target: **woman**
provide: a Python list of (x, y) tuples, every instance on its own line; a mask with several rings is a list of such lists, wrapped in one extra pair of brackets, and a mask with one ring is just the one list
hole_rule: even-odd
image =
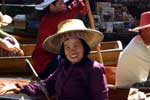
[[(94, 47), (103, 39), (103, 35), (101, 32), (91, 29), (87, 29), (84, 25), (82, 21), (78, 19), (71, 19), (62, 22), (58, 25), (58, 29), (59, 28), (57, 33), (53, 35), (48, 37), (44, 42), (43, 46), (48, 52), (59, 53), (60, 51), (60, 54), (63, 58), (55, 72), (48, 77), (43, 83), (45, 87), (48, 91), (50, 95), (55, 95), (56, 99), (57, 100), (107, 100), (108, 96), (108, 91), (106, 79), (104, 70), (103, 65), (99, 63), (88, 58), (88, 55), (90, 51), (90, 48)], [(17, 92), (21, 92), (25, 93), (29, 95), (42, 95), (41, 85), (40, 85), (36, 83), (31, 83), (31, 84), (23, 86), (19, 85), (20, 84), (15, 85), (13, 84), (8, 86), (6, 85), (1, 89), (0, 93), (1, 95), (11, 90)]]

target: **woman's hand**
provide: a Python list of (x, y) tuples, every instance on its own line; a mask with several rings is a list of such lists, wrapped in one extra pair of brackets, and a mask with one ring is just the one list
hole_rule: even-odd
[(5, 49), (9, 51), (14, 53), (19, 56), (23, 56), (24, 54), (23, 49), (22, 51), (17, 40), (12, 36), (8, 36), (4, 38), (2, 42), (3, 42), (4, 46), (4, 50)]
[(7, 93), (8, 92), (12, 92), (10, 91), (15, 92), (19, 92), (21, 90), (14, 84), (2, 83), (3, 86), (0, 88), (0, 95), (3, 95)]

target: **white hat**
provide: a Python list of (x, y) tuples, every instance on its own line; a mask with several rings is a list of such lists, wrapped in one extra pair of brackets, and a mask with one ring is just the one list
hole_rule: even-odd
[(12, 22), (12, 18), (10, 16), (6, 15), (3, 15), (0, 11), (0, 26), (3, 25), (1, 26), (5, 26)]
[[(35, 8), (37, 10), (42, 10), (52, 3), (53, 2), (57, 0), (43, 0), (45, 1), (41, 3), (36, 5)], [(64, 4), (65, 3), (70, 0), (64, 0)]]
[(57, 53), (55, 54), (59, 53), (59, 52), (61, 48), (62, 42), (64, 42), (63, 39), (63, 37), (67, 36), (80, 38), (84, 39), (89, 46), (91, 48), (95, 47), (98, 43), (102, 41), (104, 37), (102, 32), (92, 29), (86, 28), (86, 27), (83, 22), (82, 20), (78, 19), (70, 19), (63, 21), (58, 25), (58, 29), (57, 33), (56, 33), (53, 35), (51, 35), (44, 40), (43, 45), (44, 49), (48, 51), (48, 52)]

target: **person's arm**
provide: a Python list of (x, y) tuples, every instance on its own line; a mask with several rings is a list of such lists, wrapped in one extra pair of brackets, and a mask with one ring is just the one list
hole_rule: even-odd
[(9, 93), (7, 92), (21, 93), (25, 93), (29, 95), (33, 95), (38, 94), (38, 95), (42, 93), (41, 90), (40, 85), (39, 84), (35, 82), (36, 83), (32, 83), (27, 85), (22, 85), (18, 83), (17, 84), (13, 84), (3, 83), (3, 86), (0, 90), (0, 95), (3, 95)]
[[(40, 96), (44, 95), (42, 90), (41, 88), (41, 84), (40, 84), (37, 82), (33, 82), (27, 85), (22, 85), (18, 83), (16, 84), (9, 84), (5, 83), (4, 82), (3, 87), (0, 88), (0, 95), (3, 95), (8, 93), (8, 92), (23, 93), (27, 94), (28, 95), (34, 95), (38, 96), (42, 95)], [(42, 86), (44, 86), (47, 90), (50, 95), (53, 95), (54, 93), (54, 89), (55, 81), (57, 74), (60, 70), (60, 68), (58, 68), (54, 73), (49, 76), (46, 80), (42, 81)]]
[(1, 29), (0, 31), (0, 47), (6, 50), (17, 54), (18, 55), (23, 56), (24, 54), (23, 50), (21, 50), (20, 46), (17, 40), (11, 35), (7, 34), (7, 33), (2, 31)]
[(3, 84), (3, 88), (0, 89), (0, 95), (3, 95), (7, 93), (7, 92), (11, 92), (11, 91), (15, 92), (19, 92), (20, 90), (20, 88), (16, 88), (18, 87), (14, 84), (3, 83), (2, 86)]
[[(41, 85), (37, 82), (33, 82), (27, 85), (23, 85), (18, 83), (17, 84), (13, 84), (3, 83), (3, 86), (0, 90), (0, 95), (3, 95), (8, 93), (9, 92), (20, 93), (24, 93), (30, 96), (32, 95), (36, 95), (40, 96), (44, 94), (43, 93), (41, 89)], [(47, 84), (48, 83), (44, 81), (43, 83), (42, 81), (43, 86), (46, 86)]]
[(104, 69), (102, 65), (102, 64), (97, 63), (95, 64), (94, 62), (94, 65), (92, 69), (90, 70), (89, 83), (89, 90), (91, 98), (91, 100), (107, 100), (108, 98), (108, 90), (106, 78)]
[(80, 14), (87, 14), (88, 10), (83, 0), (71, 0), (68, 6), (69, 9), (78, 8), (80, 10)]
[(2, 38), (2, 39), (6, 37), (8, 34), (0, 29), (0, 38)]

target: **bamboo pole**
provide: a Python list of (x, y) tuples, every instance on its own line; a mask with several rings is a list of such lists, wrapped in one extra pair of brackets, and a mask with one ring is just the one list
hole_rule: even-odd
[[(90, 28), (95, 29), (95, 25), (94, 20), (91, 9), (90, 5), (89, 0), (84, 0), (85, 2), (85, 4), (88, 9), (88, 16), (89, 20)], [(100, 51), (100, 45), (101, 47), (100, 43), (99, 43), (96, 48), (97, 48), (97, 49), (99, 56), (99, 60), (102, 64), (103, 62), (103, 60), (102, 55)]]
[(90, 28), (95, 29), (94, 19), (92, 13), (90, 5), (89, 0), (84, 0), (85, 2), (85, 4), (88, 9), (88, 16), (89, 20)]

